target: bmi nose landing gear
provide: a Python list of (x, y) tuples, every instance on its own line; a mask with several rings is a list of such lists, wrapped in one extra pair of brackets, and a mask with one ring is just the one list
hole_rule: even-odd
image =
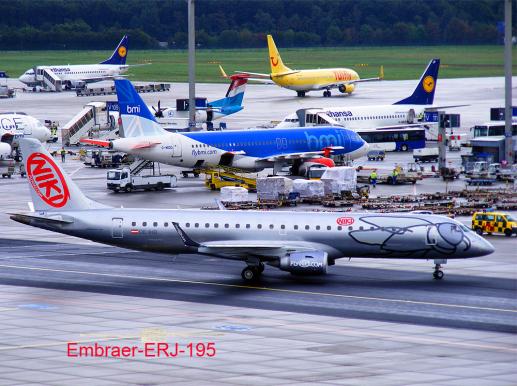
[(443, 259), (439, 260), (434, 260), (435, 264), (435, 266), (433, 274), (433, 278), (436, 280), (442, 280), (444, 275), (444, 272), (440, 269), (442, 268), (442, 264), (446, 264), (447, 260), (446, 259)]
[(249, 265), (245, 268), (243, 270), (241, 274), (242, 278), (247, 282), (253, 282), (258, 281), (260, 277), (265, 268), (264, 264), (261, 262), (257, 265)]

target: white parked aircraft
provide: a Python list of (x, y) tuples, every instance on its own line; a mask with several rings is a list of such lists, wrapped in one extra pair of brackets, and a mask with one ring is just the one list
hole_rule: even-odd
[(322, 275), (338, 259), (345, 257), (383, 258), (402, 259), (407, 263), (407, 259), (435, 260), (434, 279), (443, 279), (442, 265), (449, 259), (462, 259), (487, 255), (494, 252), (494, 246), (459, 222), (444, 216), (403, 213), (394, 214), (278, 211), (245, 211), (113, 208), (88, 199), (52, 158), (40, 143), (32, 139), (23, 139), (20, 144), (23, 156), (26, 160), (27, 177), (33, 202), (33, 212), (11, 214), (11, 219), (21, 223), (106, 244), (137, 250), (173, 254), (200, 254), (247, 263), (241, 275), (247, 281), (258, 279), (266, 264), (294, 274), (305, 275)]
[(0, 113), (0, 158), (7, 158), (11, 156), (14, 149), (18, 147), (19, 141), (20, 138), (27, 137), (35, 138), (41, 142), (47, 142), (51, 137), (51, 131), (46, 127), (37, 119), (24, 113), (16, 112), (7, 112), (5, 113)]
[[(432, 59), (422, 75), (412, 95), (390, 105), (353, 106), (304, 109), (285, 117), (276, 127), (280, 128), (323, 125), (334, 125), (341, 126), (355, 131), (363, 129), (381, 128), (386, 129), (406, 128), (412, 125), (421, 125), (426, 122), (418, 122), (423, 120), (425, 111), (433, 111), (450, 107), (459, 107), (459, 105), (451, 106), (433, 106), (434, 96), (436, 88), (440, 63), (440, 59)], [(426, 127), (426, 139), (436, 140), (438, 128)]]
[(37, 66), (26, 71), (18, 80), (30, 87), (40, 86), (60, 91), (63, 87), (67, 89), (84, 87), (86, 83), (94, 82), (111, 79), (127, 71), (129, 67), (126, 63), (128, 48), (128, 38), (126, 34), (115, 49), (110, 58), (98, 64), (72, 65), (47, 65)]

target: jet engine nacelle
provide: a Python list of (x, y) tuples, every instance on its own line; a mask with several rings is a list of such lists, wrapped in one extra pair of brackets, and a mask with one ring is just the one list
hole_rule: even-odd
[(310, 251), (308, 252), (293, 252), (281, 258), (279, 268), (284, 271), (287, 271), (293, 274), (300, 275), (319, 275), (327, 273), (328, 261), (328, 254), (323, 251)]
[(342, 84), (344, 85), (340, 85), (339, 88), (338, 88), (341, 93), (352, 93), (355, 89), (355, 85), (351, 84)]
[(195, 117), (196, 122), (202, 123), (211, 121), (213, 116), (213, 115), (212, 111), (202, 110), (196, 110)]
[(313, 166), (320, 167), (334, 167), (335, 165), (334, 161), (330, 158), (324, 157), (320, 157), (322, 158), (317, 158), (308, 160), (300, 164), (296, 173), (292, 173), (299, 176), (307, 176), (309, 171)]
[(11, 145), (10, 145), (7, 143), (0, 142), (0, 159), (6, 159), (10, 157), (12, 150)]
[(81, 80), (71, 80), (66, 82), (69, 89), (82, 89), (86, 87), (86, 82)]

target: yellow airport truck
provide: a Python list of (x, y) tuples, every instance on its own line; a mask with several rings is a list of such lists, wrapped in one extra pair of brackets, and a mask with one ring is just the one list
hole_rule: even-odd
[(477, 234), (481, 235), (485, 232), (489, 234), (496, 233), (504, 234), (505, 236), (510, 237), (514, 234), (517, 234), (517, 220), (508, 214), (500, 212), (474, 212), (472, 219), (472, 228)]

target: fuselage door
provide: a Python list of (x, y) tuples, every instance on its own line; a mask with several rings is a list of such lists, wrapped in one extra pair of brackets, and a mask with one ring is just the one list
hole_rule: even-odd
[(123, 219), (121, 218), (112, 218), (112, 238), (123, 238)]
[(182, 148), (181, 141), (178, 137), (174, 136), (171, 143), (172, 147), (172, 156), (175, 157), (180, 157), (182, 154)]

